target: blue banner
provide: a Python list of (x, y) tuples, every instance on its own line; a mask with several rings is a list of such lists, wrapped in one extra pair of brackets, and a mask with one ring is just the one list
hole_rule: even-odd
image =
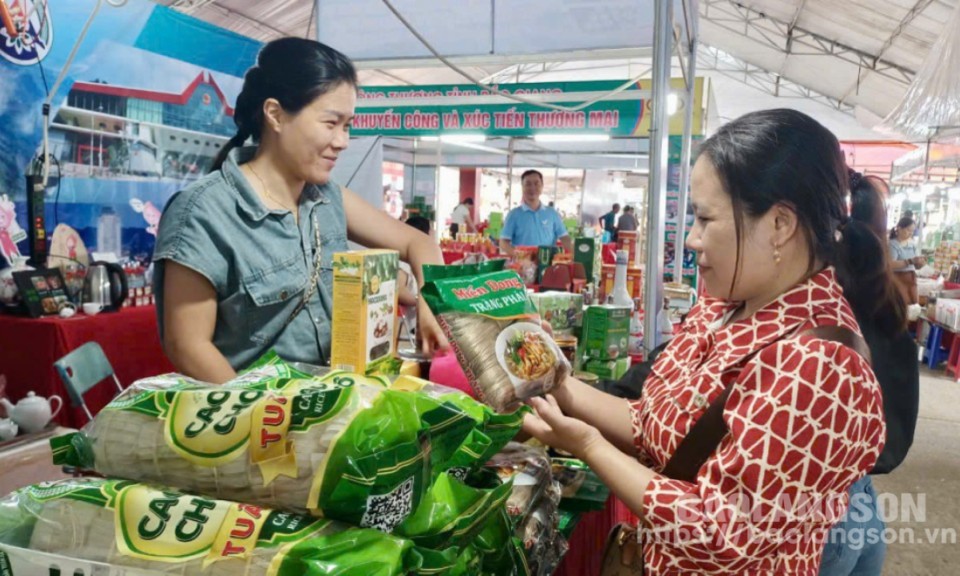
[[(50, 235), (58, 223), (70, 226), (89, 249), (118, 251), (133, 258), (150, 258), (159, 214), (171, 194), (205, 173), (224, 142), (235, 132), (232, 106), (241, 87), (243, 72), (253, 64), (261, 44), (145, 0), (131, 0), (120, 9), (104, 3), (92, 22), (54, 99), (50, 117), (49, 148), (55, 164), (46, 194), (46, 229)], [(23, 229), (26, 224), (25, 173), (40, 151), (42, 139), (42, 105), (97, 4), (95, 0), (35, 3), (31, 0), (6, 0), (12, 28), (0, 21), (0, 124), (4, 127), (0, 142), (0, 263), (26, 251)]]

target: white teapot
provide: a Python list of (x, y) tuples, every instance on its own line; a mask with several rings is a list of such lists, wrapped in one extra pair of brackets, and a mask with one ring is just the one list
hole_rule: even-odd
[(0, 418), (0, 441), (6, 441), (15, 437), (18, 432), (18, 425), (8, 418)]
[[(31, 391), (14, 406), (7, 398), (0, 398), (0, 402), (5, 408), (9, 417), (26, 433), (33, 433), (41, 431), (59, 412), (63, 404), (62, 399), (55, 394), (48, 399), (37, 395)], [(57, 409), (52, 411), (51, 404), (56, 399)]]

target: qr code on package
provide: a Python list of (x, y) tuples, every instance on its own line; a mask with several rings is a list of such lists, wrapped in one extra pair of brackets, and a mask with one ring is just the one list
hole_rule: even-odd
[(412, 511), (413, 506), (414, 478), (409, 478), (389, 493), (369, 496), (367, 500), (366, 510), (360, 522), (360, 527), (372, 528), (389, 533), (407, 517)]

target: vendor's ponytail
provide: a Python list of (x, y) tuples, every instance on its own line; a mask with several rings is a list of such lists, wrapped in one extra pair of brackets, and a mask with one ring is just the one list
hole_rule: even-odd
[(320, 96), (345, 83), (355, 87), (358, 83), (357, 74), (352, 62), (344, 55), (333, 48), (312, 40), (291, 37), (275, 40), (265, 45), (258, 55), (257, 64), (246, 72), (242, 89), (237, 99), (233, 119), (239, 131), (221, 149), (212, 166), (212, 171), (219, 170), (232, 149), (242, 146), (249, 139), (259, 143), (263, 125), (263, 104), (269, 98), (276, 99), (286, 113), (296, 114)]
[(249, 139), (250, 134), (242, 130), (238, 130), (238, 132), (221, 148), (212, 165), (211, 172), (220, 170), (231, 150), (242, 146)]
[(869, 223), (853, 219), (839, 229), (833, 262), (837, 272), (837, 278), (844, 290), (844, 295), (850, 303), (859, 322), (869, 321), (883, 333), (896, 335), (907, 328), (906, 303), (895, 285), (884, 240), (877, 235)]

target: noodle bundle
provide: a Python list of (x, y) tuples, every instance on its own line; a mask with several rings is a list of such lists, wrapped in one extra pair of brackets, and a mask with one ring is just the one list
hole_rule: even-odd
[(499, 412), (514, 410), (525, 400), (548, 392), (569, 374), (571, 367), (554, 341), (543, 329), (538, 315), (519, 276), (514, 271), (504, 271), (502, 259), (476, 265), (452, 266), (425, 266), (424, 273), (426, 282), (423, 295), (449, 340), (458, 360), (478, 398)]
[(348, 576), (427, 574), (449, 574), (456, 561), (452, 549), (443, 552), (418, 548), (411, 541), (372, 530), (352, 527), (334, 521), (295, 515), (225, 500), (208, 499), (164, 488), (122, 480), (85, 478), (28, 486), (0, 500), (0, 542), (12, 546), (153, 574), (175, 574), (179, 576), (223, 576), (242, 574), (249, 576), (321, 576), (333, 573)]

